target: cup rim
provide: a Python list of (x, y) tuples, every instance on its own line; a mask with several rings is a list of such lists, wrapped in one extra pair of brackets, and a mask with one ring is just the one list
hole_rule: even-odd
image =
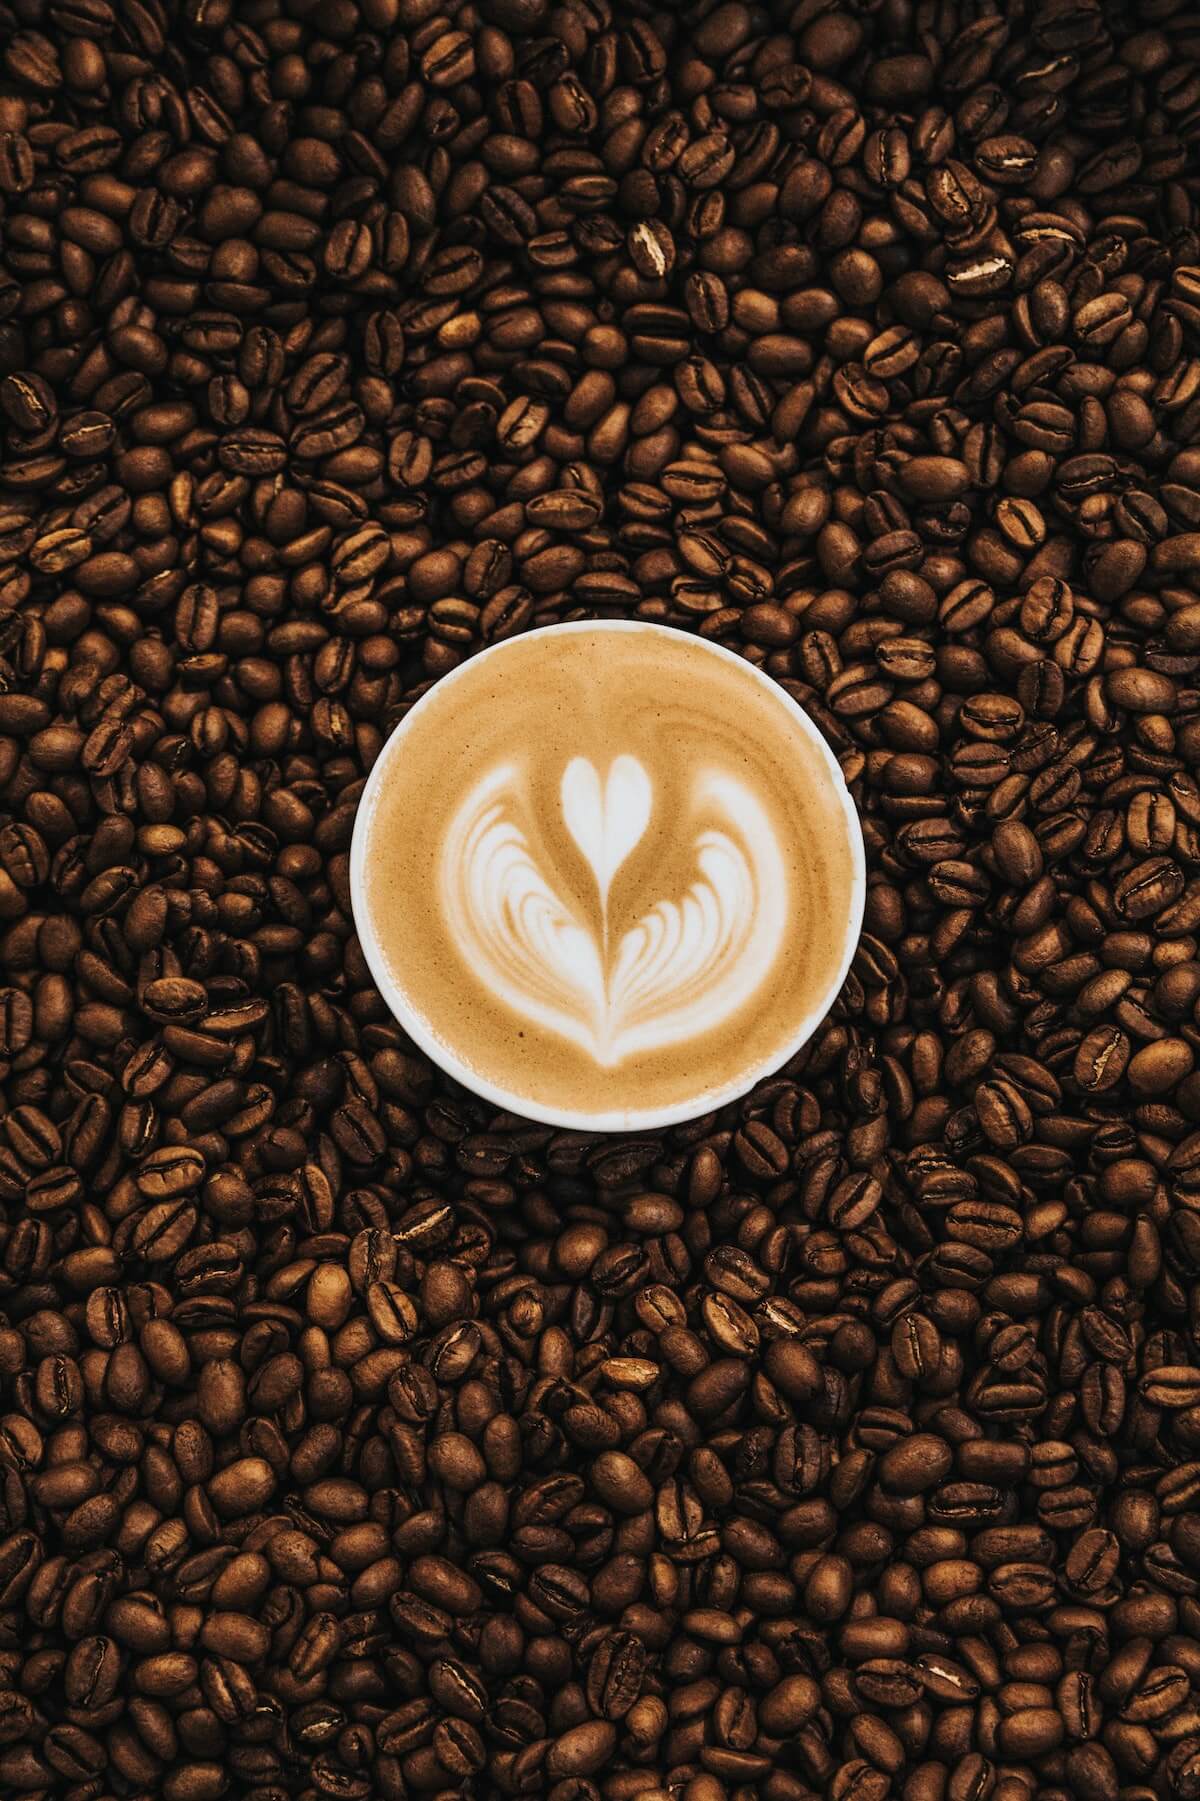
[[(700, 1117), (742, 1097), (796, 1055), (822, 1023), (843, 985), (861, 937), (866, 895), (866, 857), (861, 821), (840, 766), (826, 741), (801, 704), (758, 667), (727, 647), (659, 623), (621, 618), (554, 623), (514, 635), (477, 652), (438, 680), (418, 699), (386, 739), (372, 767), (359, 800), (352, 833), (349, 874), (351, 907), (355, 929), (371, 977), (400, 1028), (442, 1071), (467, 1090), (503, 1110), (535, 1122), (583, 1132), (631, 1132), (653, 1130)], [(822, 760), (846, 824), (850, 850), (851, 880), (845, 944), (834, 976), (779, 1052), (734, 1080), (667, 1107), (589, 1112), (545, 1105), (477, 1075), (436, 1034), (393, 979), (377, 937), (366, 898), (365, 857), (372, 816), (392, 762), (414, 717), (482, 660), (500, 656), (512, 646), (552, 635), (600, 631), (658, 635), (687, 641), (751, 676), (789, 712)]]

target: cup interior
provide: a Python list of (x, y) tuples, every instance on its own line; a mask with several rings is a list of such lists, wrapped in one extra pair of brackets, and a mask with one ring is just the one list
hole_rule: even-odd
[[(355, 819), (350, 856), (350, 891), (355, 924), (363, 954), (378, 989), (402, 1029), (431, 1060), (457, 1083), (503, 1110), (542, 1123), (583, 1131), (617, 1132), (651, 1130), (695, 1118), (740, 1097), (795, 1056), (822, 1023), (844, 983), (861, 934), (866, 892), (865, 848), (859, 816), (834, 754), (805, 710), (777, 683), (747, 660), (724, 647), (655, 623), (623, 619), (570, 622), (547, 626), (488, 647), (440, 679), (408, 712), (387, 740), (368, 777)], [(846, 904), (846, 934), (836, 973), (778, 1054), (719, 1088), (707, 1088), (686, 1101), (664, 1108), (592, 1112), (544, 1105), (536, 1098), (481, 1078), (434, 1031), (397, 982), (380, 942), (367, 893), (366, 870), (373, 817), (390, 775), (403, 755), (406, 735), (420, 712), (443, 704), (452, 686), (485, 659), (501, 660), (512, 646), (567, 633), (648, 634), (677, 642), (681, 637), (757, 680), (789, 715), (816, 753), (845, 821), (851, 868)]]

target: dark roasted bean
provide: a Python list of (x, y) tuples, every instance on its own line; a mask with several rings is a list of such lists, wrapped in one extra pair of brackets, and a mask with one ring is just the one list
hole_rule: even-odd
[[(296, 7), (21, 0), (0, 33), (0, 1778), (4, 1793), (369, 1801), (456, 1793), (590, 1801), (683, 1800), (1131, 1801), (1200, 1795), (1200, 1349), (1194, 1293), (1200, 1274), (1200, 404), (1196, 26), (1179, 6), (645, 6), (626, 0), (333, 0)], [(869, 875), (864, 935), (837, 1006), (784, 1071), (733, 1106), (653, 1135), (560, 1133), (499, 1112), (449, 1083), (389, 1019), (354, 936), (347, 860), (358, 797), (388, 733), (431, 681), (530, 627), (595, 616), (651, 620), (710, 638), (781, 680), (827, 736), (864, 823)]]

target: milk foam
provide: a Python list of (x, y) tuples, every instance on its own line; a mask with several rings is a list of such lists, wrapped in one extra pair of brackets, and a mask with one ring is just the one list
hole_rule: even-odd
[(562, 821), (594, 878), (594, 908), (587, 914), (565, 896), (553, 873), (540, 867), (516, 818), (520, 810), (519, 770), (513, 762), (501, 763), (474, 785), (452, 818), (438, 865), (438, 895), (454, 935), (478, 980), (514, 1013), (570, 1041), (604, 1068), (712, 1031), (755, 994), (779, 952), (785, 925), (786, 873), (775, 834), (765, 810), (746, 786), (730, 773), (707, 767), (695, 775), (688, 815), (713, 820), (694, 834), (694, 878), (683, 895), (664, 895), (618, 937), (611, 929), (609, 900), (613, 879), (648, 829), (655, 805), (652, 777), (635, 757), (624, 752), (612, 760), (604, 780), (590, 760), (575, 756), (563, 771), (560, 788)]
[(706, 1110), (784, 1062), (835, 995), (862, 912), (861, 841), (852, 849), (853, 816), (834, 760), (788, 698), (741, 659), (682, 632), (626, 622), (575, 622), (514, 638), (466, 661), (418, 702), (385, 746), (361, 802), (350, 863), (355, 912), (365, 957), (405, 1030), (457, 1079), (499, 1105), (555, 1123), (622, 1130)]

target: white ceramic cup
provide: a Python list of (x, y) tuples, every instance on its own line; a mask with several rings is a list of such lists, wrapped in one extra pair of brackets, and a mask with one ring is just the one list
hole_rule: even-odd
[(845, 945), (834, 976), (781, 1050), (760, 1067), (742, 1071), (734, 1081), (718, 1089), (706, 1089), (685, 1102), (658, 1109), (592, 1112), (542, 1105), (532, 1096), (483, 1080), (439, 1038), (396, 981), (379, 942), (366, 897), (365, 865), (374, 809), (391, 776), (404, 758), (407, 733), (418, 714), (443, 706), (457, 680), (483, 660), (491, 660), (500, 675), (506, 655), (515, 645), (570, 632), (642, 633), (678, 640), (680, 634), (671, 628), (641, 621), (607, 620), (550, 625), (491, 646), (440, 679), (405, 716), (387, 740), (368, 778), (355, 820), (350, 857), (351, 901), (362, 952), (378, 989), (403, 1030), (426, 1055), (457, 1082), (503, 1109), (536, 1121), (577, 1130), (622, 1132), (655, 1129), (704, 1114), (742, 1095), (793, 1057), (818, 1029), (840, 991), (861, 935), (866, 889), (865, 854), (860, 820), (836, 759), (812, 720), (778, 683), (731, 650), (687, 634), (688, 641), (760, 683), (806, 737), (828, 779), (830, 793), (844, 814), (850, 850), (851, 880), (844, 898)]

